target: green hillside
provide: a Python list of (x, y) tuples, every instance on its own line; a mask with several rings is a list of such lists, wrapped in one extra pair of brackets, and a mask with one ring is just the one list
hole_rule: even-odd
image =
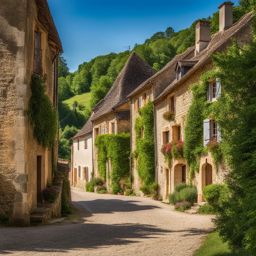
[(86, 93), (74, 96), (71, 98), (63, 101), (63, 103), (68, 105), (70, 109), (73, 109), (74, 105), (78, 105), (77, 106), (79, 110), (84, 110), (90, 106), (91, 94), (89, 91), (88, 93)]

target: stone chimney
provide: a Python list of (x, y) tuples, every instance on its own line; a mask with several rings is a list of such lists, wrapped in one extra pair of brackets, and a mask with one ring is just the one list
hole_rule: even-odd
[(229, 28), (233, 25), (233, 3), (231, 2), (224, 2), (223, 4), (219, 6), (219, 31), (224, 31)]
[(199, 20), (196, 24), (196, 31), (195, 54), (196, 55), (206, 48), (208, 45), (211, 39), (210, 22), (205, 20)]

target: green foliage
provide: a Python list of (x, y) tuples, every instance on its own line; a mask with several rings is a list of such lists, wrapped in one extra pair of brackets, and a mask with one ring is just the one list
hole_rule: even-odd
[(146, 195), (147, 195), (155, 199), (158, 199), (158, 194), (159, 186), (158, 184), (154, 182), (155, 183), (153, 183), (149, 185), (144, 185), (140, 188), (142, 192)]
[(56, 112), (47, 94), (46, 96), (44, 83), (40, 77), (36, 75), (33, 75), (31, 81), (31, 90), (32, 94), (30, 99), (29, 104), (28, 114), (30, 122), (33, 128), (34, 135), (38, 142), (40, 144), (44, 147), (52, 147), (55, 143), (57, 127), (57, 119)]
[(203, 195), (206, 200), (211, 207), (216, 211), (220, 208), (222, 208), (224, 202), (226, 202), (229, 198), (229, 193), (228, 189), (226, 185), (215, 184), (211, 184), (211, 185), (206, 186), (203, 191)]
[(61, 56), (59, 57), (58, 66), (58, 76), (60, 77), (64, 77), (68, 76), (69, 72), (69, 69), (67, 65), (66, 61), (63, 56)]
[(218, 228), (222, 237), (227, 240), (234, 250), (246, 251), (246, 255), (256, 255), (256, 249), (255, 239), (256, 235), (256, 204), (255, 200), (256, 188), (256, 178), (255, 174), (256, 166), (256, 92), (255, 88), (256, 82), (256, 74), (255, 70), (256, 62), (256, 43), (254, 39), (251, 44), (241, 47), (235, 43), (224, 53), (220, 53), (214, 57), (215, 64), (219, 71), (222, 82), (222, 97), (218, 102), (215, 110), (217, 117), (217, 121), (221, 124), (225, 156), (231, 169), (231, 173), (227, 180), (230, 193), (230, 200), (224, 203), (218, 214), (217, 223)]
[[(187, 185), (182, 183), (176, 186), (174, 193), (170, 194), (169, 197), (169, 203), (175, 205), (178, 203), (183, 202), (187, 202), (191, 205), (190, 206), (194, 204), (197, 200), (197, 191), (196, 187)], [(185, 205), (181, 206), (177, 208), (181, 208), (184, 207)]]
[(70, 185), (69, 180), (67, 175), (64, 175), (62, 191), (61, 199), (62, 207), (61, 211), (63, 216), (65, 216), (71, 213), (72, 212), (71, 207), (70, 198), (71, 194), (70, 189)]
[(155, 155), (154, 148), (154, 122), (153, 107), (153, 103), (149, 102), (147, 105), (139, 110), (140, 115), (137, 119), (135, 124), (136, 140), (137, 164), (138, 172), (140, 179), (141, 183), (141, 187), (144, 191), (148, 191), (151, 189), (145, 189), (145, 187), (150, 187), (154, 183), (155, 177), (155, 163), (154, 159)]
[(64, 77), (59, 77), (58, 80), (58, 96), (60, 101), (62, 101), (69, 98), (73, 96), (73, 92), (72, 92), (68, 83)]
[(86, 191), (89, 192), (94, 192), (94, 185), (93, 181), (89, 181), (91, 182), (87, 182), (86, 185)]
[(215, 208), (210, 205), (211, 204), (206, 203), (206, 204), (200, 206), (198, 210), (198, 213), (201, 214), (216, 214), (216, 212)]
[(123, 192), (121, 185), (122, 180), (129, 177), (130, 163), (129, 157), (130, 155), (130, 134), (120, 134), (114, 135), (101, 135), (97, 137), (95, 144), (98, 150), (98, 168), (100, 177), (106, 181), (109, 177), (106, 177), (106, 169), (107, 161), (110, 161), (112, 169), (110, 174), (112, 191), (115, 194)]
[(190, 168), (190, 178), (192, 178), (199, 169), (199, 160), (202, 154), (209, 150), (213, 157), (216, 167), (220, 164), (223, 158), (223, 154), (221, 144), (217, 142), (211, 142), (205, 150), (203, 143), (203, 123), (205, 119), (209, 118), (209, 116), (216, 118), (215, 110), (216, 106), (216, 102), (210, 104), (207, 100), (207, 91), (208, 85), (210, 80), (215, 79), (219, 76), (218, 72), (214, 69), (207, 72), (201, 76), (200, 81), (192, 86), (193, 100), (188, 112), (185, 128), (185, 132), (184, 155)]

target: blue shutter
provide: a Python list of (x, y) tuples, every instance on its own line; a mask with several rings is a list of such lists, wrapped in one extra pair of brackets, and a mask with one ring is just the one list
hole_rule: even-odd
[(217, 142), (221, 142), (221, 138), (222, 140), (221, 135), (221, 131), (220, 126), (221, 125), (217, 124)]
[(208, 119), (204, 120), (204, 124), (203, 129), (204, 136), (203, 141), (204, 139), (203, 143), (204, 141), (204, 146), (207, 146), (208, 142), (209, 144), (210, 138), (210, 121), (211, 120)]
[(216, 78), (216, 98), (218, 99), (221, 95), (221, 82), (220, 78)]

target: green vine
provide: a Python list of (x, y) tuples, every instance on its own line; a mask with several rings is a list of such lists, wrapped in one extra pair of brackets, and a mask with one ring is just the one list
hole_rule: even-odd
[(28, 114), (30, 122), (33, 128), (33, 133), (39, 144), (40, 144), (44, 147), (52, 147), (55, 143), (57, 128), (57, 117), (56, 112), (49, 98), (45, 92), (45, 86), (43, 81), (39, 75), (33, 75), (31, 81), (31, 90), (32, 94), (30, 99), (29, 104)]
[(165, 160), (168, 164), (169, 168), (171, 168), (173, 163), (173, 159), (180, 159), (184, 157), (184, 145), (183, 141), (178, 141), (180, 142), (174, 142), (168, 143), (162, 146), (161, 152), (162, 152), (165, 158)]
[(155, 167), (154, 169), (155, 164), (154, 139), (154, 122), (153, 103), (149, 102), (147, 105), (140, 109), (140, 116), (136, 120), (135, 124), (136, 140), (136, 155), (138, 172), (141, 182), (141, 187), (144, 191), (151, 190), (147, 188), (150, 188), (154, 184), (155, 178)]
[(195, 172), (199, 172), (199, 161), (201, 156), (208, 151), (212, 154), (216, 166), (217, 168), (222, 159), (222, 153), (220, 144), (216, 145), (210, 145), (206, 149), (203, 144), (203, 123), (206, 118), (213, 117), (214, 113), (215, 103), (209, 103), (207, 99), (207, 92), (209, 81), (216, 78), (218, 74), (216, 70), (215, 70), (204, 73), (201, 77), (199, 83), (192, 86), (192, 90), (193, 98), (192, 103), (188, 112), (185, 128), (184, 156), (186, 159), (190, 168), (190, 178), (194, 178)]
[[(130, 159), (129, 161), (130, 153), (130, 134), (122, 134), (114, 135), (110, 135), (101, 135), (97, 137), (95, 144), (98, 150), (98, 168), (100, 176), (105, 182), (107, 178), (111, 178), (111, 184), (112, 192), (115, 194), (122, 192), (122, 185), (121, 183), (129, 178), (130, 170), (129, 165), (130, 167)], [(106, 166), (108, 160), (110, 160), (112, 169), (111, 170), (110, 177), (106, 177)]]

